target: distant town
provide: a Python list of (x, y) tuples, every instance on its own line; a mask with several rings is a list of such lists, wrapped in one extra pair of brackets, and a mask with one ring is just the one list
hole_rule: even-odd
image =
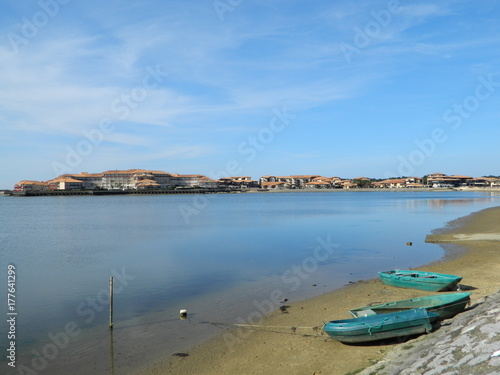
[(403, 177), (387, 179), (372, 179), (365, 177), (359, 177), (352, 179), (344, 179), (337, 177), (326, 177), (319, 175), (300, 175), (280, 176), (268, 175), (260, 177), (258, 181), (248, 176), (238, 176), (226, 177), (215, 180), (200, 174), (186, 174), (170, 173), (156, 170), (131, 169), (127, 170), (111, 170), (99, 173), (92, 173), (64, 174), (47, 181), (41, 181), (23, 180), (14, 185), (14, 193), (45, 192), (68, 191), (125, 191), (150, 192), (173, 191), (195, 189), (226, 191), (244, 191), (248, 190), (269, 191), (297, 189), (367, 189), (371, 188), (384, 189), (446, 188), (464, 188), (469, 187), (500, 188), (500, 177), (496, 176), (477, 177), (458, 175), (448, 175), (441, 173), (434, 173), (419, 177)]

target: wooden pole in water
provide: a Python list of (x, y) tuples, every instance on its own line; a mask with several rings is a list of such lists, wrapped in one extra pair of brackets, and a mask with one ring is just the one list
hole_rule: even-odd
[(110, 329), (113, 329), (113, 277), (110, 277), (110, 284), (109, 282), (110, 290), (110, 308), (109, 312), (110, 314), (109, 321), (109, 325)]
[(113, 331), (114, 330), (110, 329), (110, 352), (111, 370), (111, 375), (115, 375), (114, 366), (114, 348), (113, 335)]

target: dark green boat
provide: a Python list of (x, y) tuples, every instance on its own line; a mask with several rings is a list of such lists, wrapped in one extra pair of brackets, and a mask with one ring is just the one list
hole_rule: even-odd
[(323, 330), (332, 338), (341, 342), (348, 343), (358, 343), (369, 342), (383, 339), (414, 335), (432, 331), (432, 323), (439, 318), (438, 314), (426, 311), (426, 309), (417, 308), (409, 310), (398, 312), (361, 317), (351, 319), (331, 321), (327, 323), (323, 326)]
[(438, 291), (453, 290), (462, 279), (462, 277), (460, 276), (430, 272), (411, 270), (392, 270), (394, 271), (379, 272), (379, 276), (382, 282), (387, 285), (404, 288), (410, 288), (431, 291)]
[(438, 314), (440, 319), (446, 319), (450, 318), (464, 310), (466, 306), (470, 301), (471, 292), (462, 292), (458, 293), (450, 293), (428, 296), (419, 297), (403, 300), (368, 306), (354, 309), (349, 311), (354, 317), (361, 317), (402, 311), (417, 308), (424, 308), (428, 311)]

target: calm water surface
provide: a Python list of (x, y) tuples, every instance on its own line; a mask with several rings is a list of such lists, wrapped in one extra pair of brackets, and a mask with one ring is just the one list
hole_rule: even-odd
[[(465, 192), (366, 192), (304, 193), (296, 193), (151, 196), (49, 197), (18, 198), (0, 196), (0, 264), (5, 285), (8, 264), (16, 266), (16, 370), (23, 366), (42, 374), (126, 374), (156, 358), (184, 350), (220, 332), (217, 328), (202, 322), (215, 321), (235, 322), (256, 311), (267, 312), (273, 291), (287, 297), (291, 302), (335, 289), (353, 280), (372, 278), (381, 270), (414, 267), (440, 258), (443, 253), (441, 247), (423, 242), (426, 235), (453, 219), (498, 204), (500, 196), (489, 193)], [(115, 328), (111, 338), (108, 326), (109, 276), (115, 277)], [(6, 363), (7, 327), (3, 322), (0, 326), (1, 373), (16, 374)], [(189, 319), (183, 321), (178, 318), (180, 308), (188, 308)], [(6, 288), (2, 287), (0, 295), (7, 316)]]

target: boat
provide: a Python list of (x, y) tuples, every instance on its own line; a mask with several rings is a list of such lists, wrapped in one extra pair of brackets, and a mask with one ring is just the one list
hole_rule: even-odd
[(460, 276), (413, 270), (391, 270), (393, 271), (379, 272), (379, 277), (384, 284), (397, 287), (419, 289), (429, 291), (438, 291), (453, 290), (462, 279)]
[(343, 343), (358, 343), (369, 342), (383, 339), (427, 333), (432, 330), (432, 323), (438, 319), (439, 315), (421, 308), (391, 313), (374, 315), (349, 319), (330, 321), (323, 326), (323, 330), (332, 338)]
[(440, 320), (450, 318), (463, 311), (468, 303), (470, 303), (470, 292), (458, 292), (454, 293), (448, 293), (436, 295), (418, 297), (409, 299), (372, 305), (354, 309), (348, 311), (355, 317), (361, 317), (403, 311), (416, 308), (423, 308), (430, 312), (438, 314)]

